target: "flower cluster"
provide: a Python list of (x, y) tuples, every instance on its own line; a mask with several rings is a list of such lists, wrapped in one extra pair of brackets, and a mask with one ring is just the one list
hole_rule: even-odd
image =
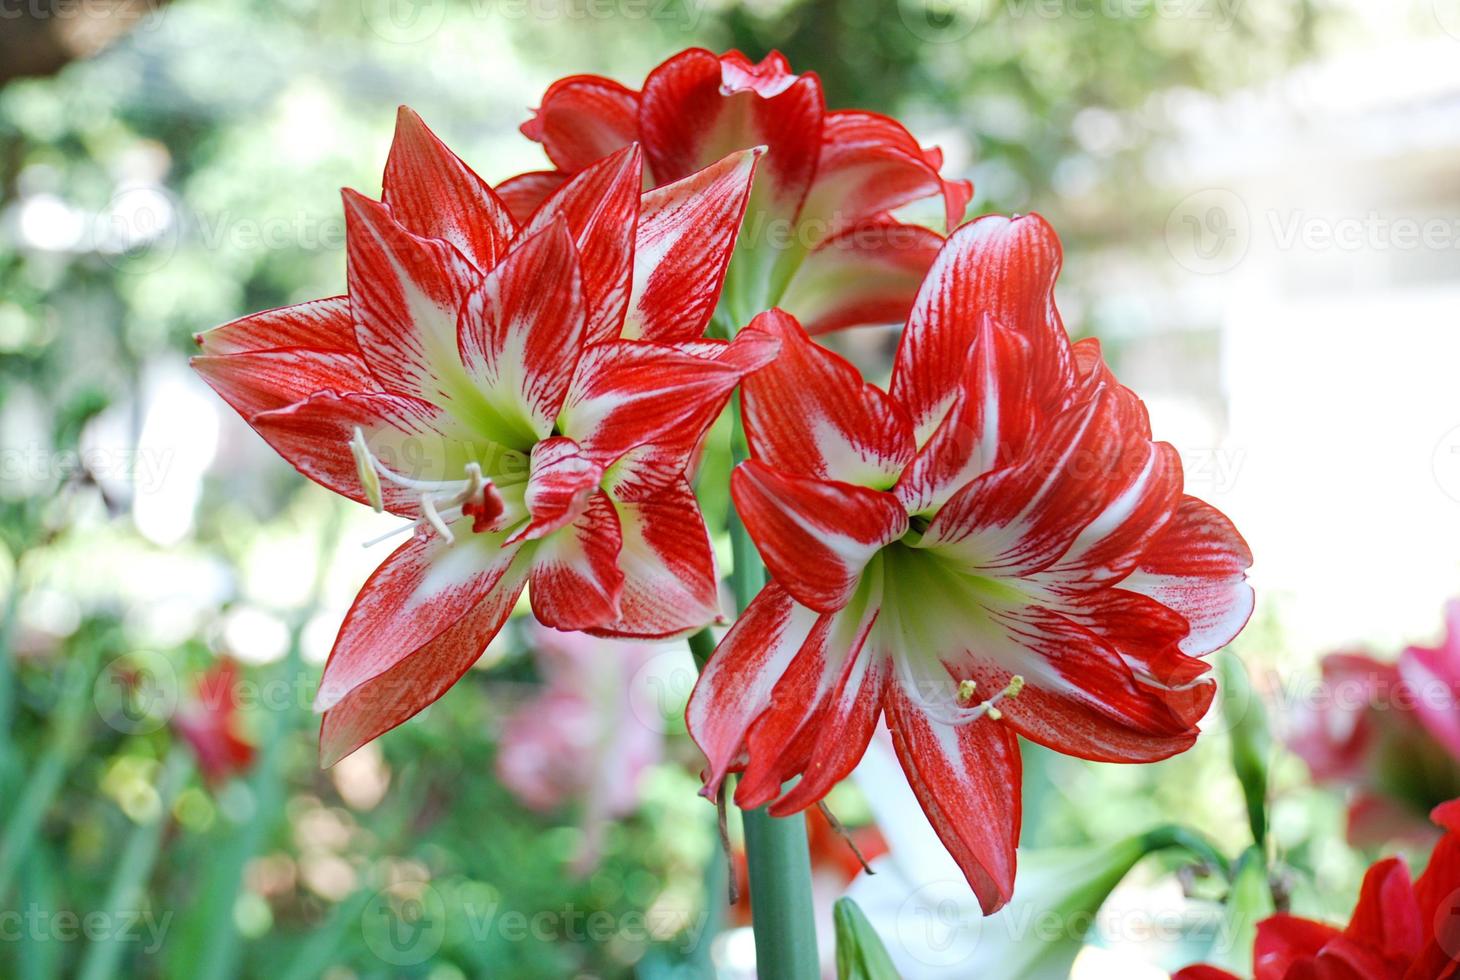
[[(200, 335), (196, 368), (263, 438), (306, 476), (347, 497), (402, 517), (410, 537), (374, 572), (345, 618), (320, 682), (321, 758), (328, 765), (432, 703), (470, 667), (527, 590), (535, 618), (551, 629), (644, 639), (676, 637), (718, 621), (717, 570), (691, 482), (704, 435), (738, 386), (748, 459), (733, 472), (730, 495), (773, 578), (724, 636), (689, 703), (688, 728), (708, 758), (707, 794), (740, 771), (736, 802), (786, 815), (816, 803), (857, 764), (879, 719), (885, 717), (911, 785), (987, 911), (1009, 899), (1019, 827), (1019, 736), (1084, 759), (1156, 761), (1191, 746), (1214, 691), (1201, 657), (1231, 640), (1251, 613), (1247, 547), (1224, 515), (1185, 493), (1174, 449), (1153, 439), (1143, 403), (1114, 379), (1094, 341), (1070, 342), (1052, 300), (1061, 247), (1044, 219), (988, 217), (960, 226), (972, 186), (940, 176), (941, 158), (892, 120), (863, 111), (827, 111), (816, 76), (792, 74), (784, 60), (689, 50), (657, 67), (638, 92), (590, 75), (556, 82), (523, 132), (543, 145), (555, 168), (489, 186), (403, 108), (378, 201), (346, 190), (348, 294), (243, 318)], [(887, 391), (811, 338), (827, 329), (907, 321)]]

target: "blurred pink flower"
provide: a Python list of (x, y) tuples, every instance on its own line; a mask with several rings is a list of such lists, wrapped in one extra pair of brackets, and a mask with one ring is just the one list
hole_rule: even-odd
[(1456, 713), (1460, 689), (1460, 602), (1452, 602), (1447, 609), (1448, 630), (1444, 642), (1437, 648), (1409, 647), (1395, 663), (1380, 661), (1362, 653), (1335, 653), (1321, 661), (1322, 681), (1315, 694), (1293, 716), (1287, 742), (1305, 760), (1316, 783), (1349, 787), (1348, 840), (1356, 846), (1369, 846), (1400, 839), (1428, 841), (1436, 834), (1426, 815), (1435, 805), (1460, 795), (1460, 713)]
[(216, 785), (248, 769), (254, 760), (255, 747), (240, 735), (237, 692), (239, 681), (238, 667), (233, 661), (224, 659), (198, 678), (194, 697), (181, 706), (173, 720), (174, 729), (192, 748), (200, 769), (208, 783)]
[(529, 808), (545, 812), (575, 801), (582, 806), (583, 846), (573, 865), (579, 873), (586, 873), (598, 864), (606, 822), (633, 812), (639, 803), (639, 784), (642, 773), (661, 758), (663, 738), (661, 729), (635, 711), (635, 680), (649, 660), (665, 649), (646, 644), (617, 641), (542, 629), (534, 631), (537, 659), (546, 683), (542, 691), (518, 707), (506, 720), (496, 763), (499, 779)]

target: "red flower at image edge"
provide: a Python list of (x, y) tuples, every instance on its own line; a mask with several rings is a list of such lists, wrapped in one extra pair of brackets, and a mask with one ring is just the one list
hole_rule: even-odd
[(315, 708), (323, 712), (321, 762), (332, 763), (432, 703), (468, 669), (505, 621), (529, 580), (533, 612), (548, 627), (630, 637), (665, 637), (697, 629), (718, 618), (717, 577), (707, 532), (685, 473), (705, 432), (743, 375), (775, 355), (774, 343), (753, 336), (732, 344), (699, 339), (713, 311), (747, 199), (759, 150), (736, 152), (676, 182), (642, 194), (642, 153), (631, 145), (581, 171), (521, 220), (408, 109), (402, 109), (384, 178), (383, 203), (345, 190), (348, 295), (245, 317), (200, 335), (195, 367), (268, 443), (306, 476), (347, 497), (410, 519), (415, 531), (370, 577), (347, 615), (323, 673)]
[(600, 76), (578, 75), (558, 80), (547, 90), (534, 117), (522, 126), (523, 134), (541, 143), (555, 170), (524, 174), (499, 186), (499, 193), (517, 215), (530, 213), (549, 192), (602, 157), (636, 141), (643, 145), (649, 187), (681, 179), (731, 151), (763, 145), (767, 151), (747, 212), (737, 255), (725, 288), (725, 308), (737, 325), (773, 305), (793, 313), (813, 333), (864, 324), (900, 324), (947, 231), (958, 226), (973, 192), (970, 182), (941, 178), (942, 152), (921, 147), (899, 122), (860, 110), (828, 111), (816, 74), (793, 75), (784, 57), (775, 51), (756, 64), (736, 50), (720, 56), (701, 48), (676, 54), (650, 72), (639, 92)]
[[(1259, 923), (1254, 948), (1254, 980), (1447, 980), (1460, 974), (1460, 841), (1460, 799), (1436, 807), (1431, 818), (1444, 831), (1423, 874), (1412, 884), (1405, 863), (1396, 857), (1382, 860), (1367, 870), (1352, 918), (1344, 929), (1290, 915), (1275, 915)], [(1239, 980), (1233, 973), (1203, 964), (1178, 971), (1172, 980)]]
[(706, 793), (714, 794), (729, 771), (743, 770), (734, 796), (738, 806), (789, 815), (818, 801), (859, 762), (880, 715), (885, 717), (904, 770), (933, 826), (989, 912), (1012, 894), (1020, 819), (1020, 736), (1069, 755), (1109, 762), (1154, 762), (1190, 747), (1215, 690), (1201, 657), (1233, 639), (1252, 611), (1248, 548), (1227, 517), (1182, 490), (1181, 464), (1172, 446), (1152, 441), (1145, 406), (1106, 369), (1095, 341), (1070, 344), (1052, 300), (1062, 251), (1047, 222), (1032, 216), (980, 218), (951, 235), (918, 295), (897, 352), (889, 392), (863, 382), (855, 367), (812, 341), (791, 316), (776, 310), (758, 317), (744, 333), (780, 341), (781, 355), (742, 384), (742, 407), (751, 459), (733, 471), (733, 501), (773, 577), (719, 644), (688, 705), (689, 730), (709, 759)]

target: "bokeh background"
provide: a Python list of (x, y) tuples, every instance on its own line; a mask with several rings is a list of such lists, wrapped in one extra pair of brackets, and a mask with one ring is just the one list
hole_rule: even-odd
[[(696, 796), (699, 761), (679, 719), (694, 669), (682, 646), (626, 647), (546, 637), (515, 620), (469, 676), (428, 712), (325, 773), (315, 766), (314, 680), (350, 599), (385, 550), (360, 546), (390, 524), (305, 482), (188, 371), (192, 333), (248, 312), (342, 291), (342, 185), (376, 195), (398, 103), (410, 104), (473, 168), (494, 181), (545, 162), (516, 128), (554, 77), (591, 70), (636, 86), (649, 68), (683, 46), (786, 52), (796, 70), (820, 73), (830, 105), (891, 112), (977, 186), (972, 211), (1043, 212), (1067, 245), (1060, 299), (1071, 332), (1101, 337), (1119, 376), (1147, 399), (1156, 432), (1181, 450), (1189, 489), (1232, 515), (1256, 552), (1257, 615), (1233, 649), (1280, 735), (1331, 650), (1369, 649), (1382, 659), (1441, 635), (1443, 602), (1460, 584), (1460, 6), (1452, 0), (749, 0), (0, 0), (0, 953), (0, 975), (174, 978), (750, 977), (755, 968), (743, 907), (727, 911), (713, 808)], [(1214, 715), (1193, 752), (1154, 767), (1100, 767), (1028, 750), (1025, 848), (1097, 845), (1173, 819), (1193, 823), (1235, 854), (1247, 841), (1242, 797), (1228, 763), (1226, 722)], [(878, 928), (908, 975), (970, 976), (990, 937), (935, 860), (921, 863), (920, 814), (885, 786), (901, 777), (873, 761), (830, 802), (872, 854), (890, 847), (914, 887), (944, 887), (933, 905), (892, 901)], [(1074, 975), (1142, 980), (1204, 956), (1219, 912), (1170, 862), (1152, 861), (1128, 878), (1091, 933)], [(1302, 761), (1274, 747), (1273, 834), (1301, 908), (1341, 920), (1372, 851), (1346, 844), (1344, 793), (1312, 786)], [(818, 887), (829, 904), (857, 871), (839, 840), (817, 825)], [(886, 370), (895, 328), (843, 339), (872, 375)]]

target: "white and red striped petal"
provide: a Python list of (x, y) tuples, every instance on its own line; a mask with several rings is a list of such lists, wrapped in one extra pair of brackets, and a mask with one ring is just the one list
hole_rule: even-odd
[(660, 64), (646, 79), (640, 99), (639, 127), (652, 176), (657, 185), (689, 176), (731, 151), (766, 145), (768, 154), (763, 165), (764, 192), (758, 187), (755, 196), (761, 205), (787, 217), (794, 217), (813, 179), (820, 147), (824, 102), (816, 75), (794, 76), (784, 58), (775, 52), (756, 65), (734, 50), (721, 57), (703, 49), (689, 49)]
[(479, 279), (479, 272), (452, 245), (440, 240), (420, 238), (403, 228), (382, 205), (347, 189), (344, 193), (347, 234), (347, 275), (358, 344), (364, 359), (388, 391), (434, 401), (444, 400), (453, 373), (459, 373), (456, 337), (458, 312), (467, 294)]
[(622, 337), (664, 342), (700, 339), (713, 313), (740, 228), (760, 148), (738, 151), (694, 174), (643, 194), (635, 242), (633, 283)]
[(514, 220), (519, 226), (527, 222), (540, 207), (570, 179), (570, 175), (559, 171), (534, 171), (517, 175), (497, 185), (494, 190)]
[(1029, 341), (1033, 358), (1030, 367), (1032, 390), (1043, 399), (1062, 399), (1074, 380), (1070, 346), (1054, 303), (1053, 290), (1061, 262), (1061, 247), (1051, 227), (1037, 214), (1012, 219), (991, 215), (974, 220), (951, 235), (928, 273), (914, 305), (897, 352), (891, 386), (892, 394), (910, 413), (920, 445), (938, 425), (956, 400), (968, 351), (984, 316), (991, 316), (998, 328), (1012, 330)]
[(718, 591), (718, 577), (709, 535), (689, 482), (680, 474), (671, 485), (639, 499), (615, 499), (622, 539), (618, 563), (624, 579), (618, 619), (593, 631), (600, 635), (657, 640), (677, 636), (722, 620)]
[(550, 433), (581, 355), (585, 328), (584, 299), (579, 259), (565, 221), (560, 217), (542, 231), (515, 244), (510, 253), (472, 290), (463, 306), (458, 325), (458, 344), (462, 363), (479, 396), (494, 408), (495, 415), (527, 444)]
[(560, 170), (571, 173), (584, 169), (638, 139), (639, 94), (610, 79), (586, 74), (561, 78), (549, 87), (533, 117), (519, 127), (524, 136), (542, 144), (548, 157)]
[(856, 588), (865, 565), (882, 547), (906, 534), (909, 520), (902, 506), (893, 495), (859, 486), (785, 475), (755, 459), (740, 464), (732, 474), (731, 489), (736, 509), (772, 575), (801, 603), (824, 613), (845, 607)]
[[(387, 468), (414, 481), (455, 481), (464, 478), (466, 465), (482, 456), (452, 417), (428, 401), (382, 392), (349, 392), (319, 391), (303, 401), (254, 416), (249, 423), (282, 456), (305, 476), (340, 494), (363, 504), (372, 502), (361, 482), (360, 470), (350, 445), (357, 428), (374, 456)], [(387, 482), (380, 483), (386, 510), (412, 518), (420, 513), (418, 493)]]
[(200, 355), (191, 359), (191, 364), (211, 387), (245, 419), (266, 411), (282, 408), (303, 400), (318, 391), (328, 390), (340, 393), (380, 391), (380, 386), (358, 353), (300, 348), (279, 348), (218, 356)]
[(270, 310), (239, 318), (194, 336), (202, 355), (213, 356), (286, 348), (305, 348), (322, 351), (358, 352), (349, 296), (338, 296)]
[(373, 575), (355, 601), (324, 671), (316, 707), (324, 712), (320, 738), (320, 765), (329, 767), (360, 746), (405, 721), (438, 699), (472, 666), (508, 618), (526, 581), (526, 562), (515, 561), (514, 549), (493, 553), (487, 536), (476, 536), (450, 547), (438, 537), (422, 535), (398, 550)]
[(821, 616), (796, 602), (781, 586), (771, 581), (745, 609), (718, 646), (696, 684), (687, 707), (686, 717), (689, 733), (709, 761), (703, 794), (713, 799), (726, 775), (740, 764), (744, 754), (746, 731), (770, 704), (773, 689)]
[(1253, 560), (1248, 546), (1229, 519), (1210, 505), (1190, 495), (1183, 496), (1171, 520), (1143, 553), (1135, 571), (1121, 582), (1121, 588), (1150, 596), (1187, 619), (1191, 629), (1180, 645), (1182, 652), (1199, 656), (1213, 651), (1230, 642), (1245, 625), (1253, 610), (1254, 594), (1244, 575)]
[(586, 511), (599, 486), (604, 471), (570, 438), (558, 436), (541, 441), (534, 446), (530, 460), (530, 472), (524, 498), (530, 520), (508, 538), (509, 542), (542, 538), (579, 519)]
[(872, 112), (852, 110), (826, 113), (818, 164), (800, 219), (803, 228), (810, 224), (808, 242), (812, 245), (872, 218), (934, 195), (942, 198), (948, 231), (960, 223), (972, 187), (963, 181), (946, 184), (937, 171), (942, 154), (927, 155), (910, 133), (897, 121)]
[(898, 756), (912, 788), (935, 831), (968, 880), (986, 915), (1005, 905), (1013, 892), (1021, 816), (1021, 759), (1014, 729), (987, 716), (957, 727), (928, 717), (895, 680), (887, 685), (884, 700), (887, 723)]
[(345, 618), (323, 672), (314, 705), (317, 712), (332, 709), (352, 691), (389, 670), (446, 631), (472, 611), (505, 577), (517, 549), (503, 546), (500, 535), (470, 535), (453, 543), (424, 529), (390, 555), (367, 580)]
[(696, 441), (745, 373), (742, 364), (728, 353), (720, 358), (702, 357), (670, 346), (640, 341), (617, 341), (593, 345), (584, 352), (558, 420), (559, 429), (607, 467), (630, 450), (668, 436), (674, 441)]
[(798, 319), (812, 335), (865, 325), (904, 324), (926, 274), (943, 243), (943, 237), (923, 226), (901, 223), (891, 216), (883, 215), (844, 230), (822, 241), (798, 266), (778, 305)]
[(1030, 387), (1028, 343), (1019, 336), (996, 328), (991, 317), (983, 316), (970, 351), (954, 404), (923, 444), (911, 464), (904, 470), (895, 490), (912, 514), (933, 512), (940, 508), (952, 495), (978, 477), (1016, 462), (1041, 421)]
[(624, 577), (617, 563), (622, 542), (618, 518), (612, 503), (604, 492), (595, 489), (573, 522), (542, 538), (534, 547), (529, 592), (534, 613), (543, 624), (559, 630), (582, 630), (600, 627), (618, 620)]
[(545, 229), (562, 215), (580, 256), (586, 324), (584, 335), (587, 343), (598, 343), (620, 337), (632, 284), (636, 225), (642, 179), (642, 155), (637, 145), (630, 145), (577, 174), (545, 200), (520, 229), (519, 242)]
[(773, 362), (746, 378), (741, 394), (746, 435), (752, 455), (782, 472), (885, 489), (892, 486), (914, 451), (908, 418), (882, 390), (863, 381), (855, 366), (813, 342), (794, 319), (782, 311), (772, 310), (757, 316), (741, 335), (760, 334), (780, 342), (780, 353)]
[(490, 270), (504, 256), (517, 228), (505, 206), (492, 189), (433, 134), (415, 112), (404, 106), (399, 109), (393, 144), (386, 165), (383, 182), (383, 200), (394, 218), (409, 231), (422, 237), (440, 239), (450, 243), (482, 272)]

